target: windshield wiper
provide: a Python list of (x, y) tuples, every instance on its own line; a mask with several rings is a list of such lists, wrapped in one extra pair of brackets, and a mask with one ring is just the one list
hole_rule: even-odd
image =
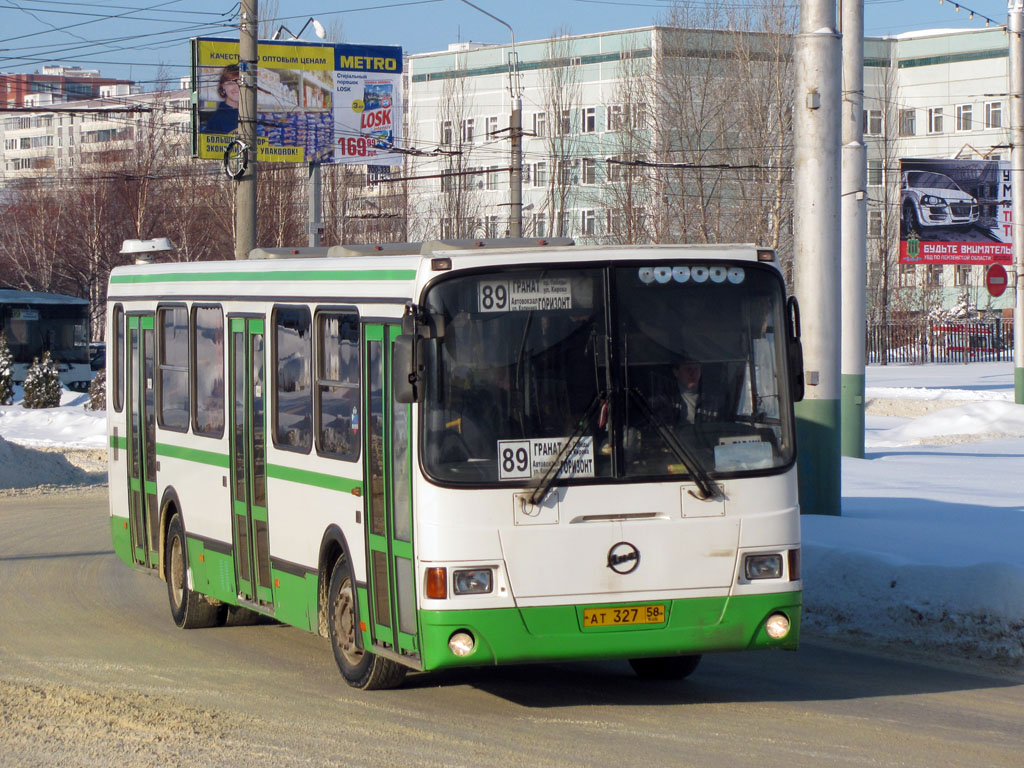
[(643, 413), (649, 420), (675, 456), (681, 461), (688, 470), (700, 493), (698, 497), (703, 500), (720, 497), (722, 493), (720, 486), (713, 481), (707, 471), (693, 453), (679, 441), (668, 425), (658, 416), (642, 393), (636, 389), (631, 387), (628, 392), (633, 397)]
[(597, 408), (604, 400), (603, 392), (598, 392), (586, 409), (576, 428), (556, 455), (551, 464), (535, 485), (528, 499), (529, 504), (535, 506), (544, 498), (561, 469), (563, 462), (572, 454), (590, 423)]

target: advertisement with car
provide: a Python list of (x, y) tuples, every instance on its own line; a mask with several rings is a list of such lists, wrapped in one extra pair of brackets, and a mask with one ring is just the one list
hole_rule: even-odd
[[(402, 153), (392, 151), (401, 138), (402, 86), (402, 47), (269, 41), (259, 41), (257, 75), (257, 148), (259, 162), (317, 162), (390, 166), (402, 164)], [(192, 122), (193, 156), (221, 160), (229, 146), (237, 139), (241, 72), (238, 40), (196, 37), (192, 42)]]
[(992, 160), (902, 159), (900, 163), (901, 194), (900, 199), (900, 264), (976, 264), (1011, 263), (1011, 200), (1009, 163)]

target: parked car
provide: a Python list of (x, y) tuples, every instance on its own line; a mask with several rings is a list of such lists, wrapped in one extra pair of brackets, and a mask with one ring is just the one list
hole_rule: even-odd
[(97, 371), (105, 368), (105, 358), (106, 346), (104, 342), (91, 342), (89, 345), (90, 367), (92, 371)]
[(913, 170), (903, 172), (901, 192), (902, 225), (905, 233), (925, 227), (959, 226), (967, 228), (979, 220), (980, 210), (977, 199), (961, 189), (953, 179), (943, 174), (930, 171)]

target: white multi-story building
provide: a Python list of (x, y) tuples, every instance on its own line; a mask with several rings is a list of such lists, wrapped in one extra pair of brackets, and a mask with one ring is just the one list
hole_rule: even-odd
[[(568, 235), (589, 242), (614, 242), (621, 233), (622, 197), (608, 192), (627, 170), (616, 163), (635, 127), (646, 122), (658, 136), (647, 142), (647, 149), (666, 149), (665, 126), (656, 125), (667, 114), (656, 90), (647, 104), (630, 81), (653, 74), (655, 84), (670, 55), (671, 30), (659, 26), (529, 42), (517, 44), (523, 103), (523, 234), (530, 236)], [(893, 287), (934, 287), (950, 306), (971, 286), (973, 305), (984, 282), (983, 267), (896, 265), (894, 239), (899, 233), (900, 158), (1009, 159), (1008, 39), (1001, 29), (932, 31), (865, 40), (865, 139), (868, 149), (869, 246), (890, 251)], [(407, 108), (410, 144), (428, 156), (413, 156), (408, 171), (412, 181), (410, 221), (422, 222), (417, 236), (502, 236), (508, 231), (510, 146), (508, 127), (511, 108), (509, 66), (510, 46), (468, 44), (452, 45), (448, 51), (409, 56), (407, 74)], [(695, 61), (729, 56), (729, 32), (706, 32), (699, 46), (687, 45), (687, 54)], [(675, 194), (664, 170), (647, 170), (642, 177), (665, 197)], [(744, 143), (739, 133), (723, 130), (709, 141)], [(721, 188), (725, 197), (749, 193), (732, 181)], [(1012, 290), (986, 305), (996, 309), (1012, 301)], [(748, 107), (738, 93), (733, 110), (740, 112)], [(553, 195), (553, 177), (566, 183)], [(652, 160), (673, 160), (670, 152), (663, 152)]]
[(190, 111), (189, 91), (184, 89), (144, 93), (127, 84), (102, 86), (100, 99), (65, 101), (58, 96), (43, 94), (28, 97), (26, 105), (39, 111), (8, 113), (0, 119), (0, 137), (3, 143), (3, 163), (0, 169), (0, 186), (27, 179), (60, 177), (74, 171), (87, 171), (104, 166), (129, 152), (143, 136), (154, 130), (159, 131), (159, 141), (180, 146), (182, 152), (188, 152)]

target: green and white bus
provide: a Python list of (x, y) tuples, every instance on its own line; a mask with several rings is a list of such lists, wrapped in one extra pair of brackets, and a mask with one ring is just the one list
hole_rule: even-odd
[(260, 614), (329, 638), (344, 680), (363, 690), (397, 686), (408, 671), (545, 661), (627, 659), (641, 677), (677, 679), (689, 675), (704, 652), (797, 647), (802, 599), (793, 408), (803, 389), (797, 309), (786, 295), (774, 252), (749, 246), (580, 247), (548, 241), (466, 241), (415, 245), (254, 251), (250, 260), (123, 266), (111, 272), (107, 307), (111, 530), (116, 553), (128, 564), (166, 580), (173, 619), (182, 628), (217, 626), (229, 613)]

